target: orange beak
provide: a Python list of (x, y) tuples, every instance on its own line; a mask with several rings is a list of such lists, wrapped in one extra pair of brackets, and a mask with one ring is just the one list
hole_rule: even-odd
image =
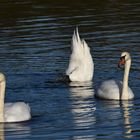
[(122, 69), (121, 65), (124, 65), (125, 63), (125, 57), (121, 57), (119, 62), (118, 63), (118, 67)]

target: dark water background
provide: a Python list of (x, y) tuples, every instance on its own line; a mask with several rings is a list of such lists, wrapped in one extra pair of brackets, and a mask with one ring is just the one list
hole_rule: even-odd
[[(26, 140), (30, 139), (35, 140), (53, 140), (57, 139), (64, 140), (82, 140), (105, 139), (140, 139), (140, 66), (140, 0), (92, 0), (85, 0), (70, 1), (58, 0), (57, 2), (53, 0), (32, 0), (24, 1), (6, 0), (0, 2), (0, 71), (5, 73), (7, 81), (6, 97), (5, 102), (10, 102), (23, 101), (29, 103), (32, 113), (32, 118), (29, 122), (19, 123), (5, 124), (0, 132), (1, 139), (10, 140)], [(70, 53), (71, 37), (76, 26), (78, 26), (81, 37), (85, 39), (90, 46), (92, 55), (94, 60), (95, 68), (93, 82), (89, 83), (63, 83), (58, 80), (65, 71), (67, 67)], [(112, 78), (121, 80), (123, 72), (117, 69), (117, 64), (122, 51), (129, 51), (132, 56), (132, 66), (130, 76), (129, 84), (135, 95), (135, 100), (126, 102), (112, 101), (100, 101), (94, 98), (95, 87), (102, 81), (106, 79)]]

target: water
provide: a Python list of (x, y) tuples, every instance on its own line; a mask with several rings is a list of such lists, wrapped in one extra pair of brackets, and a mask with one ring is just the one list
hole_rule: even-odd
[[(121, 1), (117, 0), (91, 1), (69, 1), (59, 0), (59, 2), (49, 1), (43, 1), (31, 0), (27, 1), (5, 1), (0, 3), (0, 71), (5, 73), (7, 81), (6, 97), (5, 102), (10, 102), (23, 101), (29, 103), (33, 118), (29, 121), (21, 123), (13, 123), (1, 124), (0, 134), (1, 139), (10, 140), (23, 140), (27, 139), (40, 140), (53, 140), (57, 139), (64, 140), (78, 140), (109, 139), (140, 139), (140, 119), (139, 115), (140, 107), (140, 97), (139, 93), (140, 89), (140, 67), (139, 69), (140, 61), (139, 47), (140, 41), (140, 4), (139, 0), (133, 0)], [(91, 53), (93, 57), (95, 66), (95, 70), (93, 82), (89, 83), (73, 83), (67, 84), (58, 80), (62, 75), (67, 67), (70, 53), (70, 46), (72, 34), (76, 26), (78, 26), (81, 37), (85, 38), (91, 49)], [(122, 80), (122, 71), (117, 69), (117, 65), (121, 52), (125, 50), (130, 52), (132, 56), (132, 67), (130, 75), (129, 85), (133, 90), (135, 95), (135, 99), (127, 102), (111, 101), (103, 101), (94, 98), (95, 89), (101, 81), (111, 78)]]

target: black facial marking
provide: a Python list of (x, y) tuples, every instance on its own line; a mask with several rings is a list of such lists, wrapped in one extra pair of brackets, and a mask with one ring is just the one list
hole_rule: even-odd
[[(120, 61), (124, 61), (122, 60), (126, 61), (125, 60), (126, 55), (121, 57), (120, 56)], [(123, 67), (118, 63), (118, 68), (122, 69), (123, 71), (124, 67)]]
[(125, 61), (126, 54), (124, 57), (123, 55), (120, 59), (120, 60), (124, 59)]

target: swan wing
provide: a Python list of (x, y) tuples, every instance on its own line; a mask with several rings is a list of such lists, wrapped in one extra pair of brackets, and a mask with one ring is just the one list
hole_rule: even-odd
[[(76, 30), (74, 32), (72, 39), (72, 46), (71, 44), (72, 53), (70, 57), (68, 69), (66, 71), (66, 75), (72, 75), (72, 73), (75, 80), (76, 81), (82, 81), (91, 80), (93, 75), (93, 64), (94, 66), (93, 62), (92, 57), (90, 53), (90, 50), (85, 40), (81, 40), (78, 32), (78, 28), (76, 28)], [(84, 78), (85, 77), (87, 78)]]
[(79, 35), (78, 30), (76, 27), (76, 31), (75, 29), (73, 34), (71, 46), (72, 53), (70, 57), (68, 69), (67, 68), (66, 74), (68, 75), (72, 73), (74, 71), (79, 67), (80, 64), (81, 66), (81, 60), (83, 56), (83, 52), (82, 48), (83, 50), (82, 43), (82, 42)]
[(128, 87), (128, 97), (129, 99), (133, 99), (134, 98), (134, 94), (130, 87)]
[(103, 99), (112, 99), (119, 100), (120, 98), (120, 92), (122, 88), (122, 84), (118, 81), (112, 80), (109, 80), (102, 82), (98, 90), (97, 89), (96, 97)]
[[(110, 80), (109, 80), (102, 82), (102, 83), (100, 87), (96, 93), (95, 96), (102, 99), (107, 99), (116, 100), (120, 100), (121, 96), (122, 88), (122, 81)], [(130, 87), (128, 87), (128, 99), (133, 99), (134, 97), (134, 95)]]
[(30, 109), (29, 105), (23, 102), (17, 102), (15, 103), (6, 103), (4, 107), (4, 116), (5, 122), (17, 122), (29, 120), (31, 117)]

